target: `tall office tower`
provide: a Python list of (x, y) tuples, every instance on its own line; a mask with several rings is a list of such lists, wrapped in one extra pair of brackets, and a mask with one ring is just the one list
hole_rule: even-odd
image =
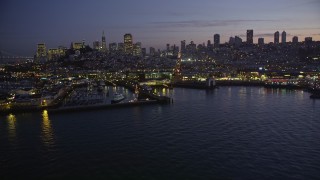
[(263, 46), (264, 44), (264, 38), (258, 38), (258, 44), (259, 46)]
[(93, 44), (93, 49), (95, 50), (99, 50), (100, 48), (100, 42), (98, 41), (94, 41)]
[(186, 48), (188, 52), (189, 53), (194, 54), (195, 53), (197, 49), (196, 44), (192, 41), (191, 40), (190, 44), (187, 45)]
[(298, 37), (296, 36), (295, 35), (292, 39), (292, 43), (298, 43)]
[(305, 44), (307, 48), (310, 48), (312, 45), (312, 41), (313, 43), (312, 37), (305, 37)]
[(68, 49), (66, 47), (62, 46), (58, 46), (59, 54), (59, 56), (65, 56)]
[(207, 48), (210, 48), (212, 45), (210, 40), (207, 40)]
[(169, 52), (170, 50), (170, 44), (166, 44), (166, 51)]
[(46, 57), (47, 55), (46, 47), (44, 43), (40, 43), (38, 44), (37, 45), (37, 49), (36, 56), (37, 58)]
[(286, 42), (286, 33), (287, 32), (283, 31), (281, 37), (282, 42), (281, 40), (282, 44), (285, 44)]
[(47, 55), (48, 53), (48, 60), (52, 60), (56, 59), (60, 57), (59, 53), (59, 49), (54, 49), (56, 48), (52, 49), (54, 48), (50, 49), (49, 48)]
[(105, 35), (103, 30), (102, 36), (102, 40), (101, 49), (102, 52), (106, 52), (107, 51), (106, 44), (106, 40)]
[(151, 47), (150, 48), (150, 53), (149, 51), (150, 56), (154, 56), (155, 54), (155, 48)]
[(121, 53), (125, 53), (125, 44), (123, 43), (118, 43), (118, 51)]
[(247, 30), (247, 44), (253, 44), (253, 30)]
[(136, 56), (141, 56), (142, 54), (141, 46), (141, 42), (138, 42), (134, 44), (133, 47), (133, 55)]
[(184, 53), (186, 49), (186, 41), (184, 40), (182, 41), (181, 42), (181, 52)]
[(141, 48), (142, 56), (145, 57), (146, 55), (146, 48)]
[(130, 34), (125, 34), (124, 37), (124, 50), (126, 54), (132, 54), (133, 52), (133, 44), (132, 35)]
[(110, 53), (115, 53), (117, 49), (117, 43), (113, 42), (114, 43), (109, 43), (109, 49)]
[(218, 34), (214, 34), (214, 48), (218, 48), (220, 45), (220, 35)]
[(274, 43), (277, 44), (279, 43), (279, 31), (276, 31), (274, 34)]
[(234, 45), (235, 41), (235, 38), (234, 37), (230, 37), (229, 39), (229, 43), (230, 45)]
[(239, 36), (235, 36), (235, 47), (240, 47), (242, 44), (242, 40)]
[(173, 55), (176, 56), (178, 55), (179, 51), (179, 46), (176, 46), (174, 43), (173, 50)]
[(305, 42), (312, 42), (312, 40), (313, 42), (312, 37), (305, 37)]

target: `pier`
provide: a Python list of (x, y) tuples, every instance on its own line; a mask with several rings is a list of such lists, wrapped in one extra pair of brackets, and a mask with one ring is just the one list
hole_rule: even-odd
[(139, 97), (148, 98), (152, 100), (156, 100), (159, 103), (171, 103), (172, 101), (173, 100), (169, 97), (165, 96), (160, 96), (152, 93), (152, 92), (145, 90), (137, 83), (135, 83), (123, 80), (117, 80), (119, 81), (114, 81), (115, 84), (119, 86), (122, 86), (133, 92), (135, 92), (138, 88), (138, 91)]
[[(49, 112), (71, 112), (87, 110), (102, 109), (107, 109), (125, 107), (145, 105), (152, 104), (167, 104), (172, 102), (172, 98), (165, 96), (160, 96), (152, 93), (145, 90), (139, 85), (135, 83), (128, 81), (116, 81), (110, 81), (106, 83), (116, 86), (121, 86), (127, 89), (132, 92), (134, 92), (138, 89), (138, 99), (127, 102), (123, 102), (112, 104), (107, 103), (100, 99), (100, 101), (95, 101), (98, 103), (78, 104), (71, 105), (67, 104), (64, 104), (64, 102), (73, 91), (78, 88), (80, 88), (83, 86), (75, 85), (64, 88), (63, 92), (57, 97), (48, 104), (43, 105), (43, 100), (41, 100), (40, 104), (31, 106), (29, 105), (24, 105), (22, 106), (14, 104), (8, 104), (0, 106), (0, 114), (20, 113), (33, 112), (40, 112), (46, 110)], [(89, 98), (88, 102), (91, 102)]]

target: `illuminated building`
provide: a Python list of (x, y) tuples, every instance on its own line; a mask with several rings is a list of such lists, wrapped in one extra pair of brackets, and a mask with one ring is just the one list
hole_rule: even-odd
[(79, 50), (83, 48), (84, 48), (84, 43), (82, 42), (73, 42), (72, 45), (72, 49), (75, 50)]
[(48, 52), (48, 60), (52, 60), (56, 59), (60, 57), (59, 49), (49, 49)]
[(66, 54), (67, 48), (63, 46), (58, 46), (59, 56), (62, 57), (60, 56), (65, 56)]
[(37, 53), (36, 54), (37, 58), (46, 57), (47, 56), (46, 45), (44, 43), (40, 43), (38, 44), (37, 45)]
[(93, 44), (93, 49), (95, 50), (99, 50), (101, 48), (100, 43), (99, 41), (94, 41)]
[(183, 78), (182, 79), (181, 66), (181, 61), (182, 61), (181, 57), (181, 53), (179, 51), (178, 55), (175, 68), (174, 69), (173, 75), (173, 79), (172, 79), (174, 83), (180, 82)]
[(285, 44), (286, 42), (286, 33), (287, 32), (283, 31), (281, 36), (281, 40), (282, 44)]
[(258, 38), (258, 45), (260, 46), (264, 45), (264, 38)]
[(276, 31), (274, 34), (274, 43), (277, 44), (279, 43), (279, 31)]
[(102, 36), (102, 40), (101, 49), (102, 52), (106, 52), (107, 51), (106, 44), (106, 40), (105, 35), (103, 30)]
[(124, 50), (126, 54), (132, 54), (133, 52), (133, 44), (132, 35), (130, 34), (125, 34), (124, 37)]
[(253, 30), (247, 30), (247, 44), (253, 44)]
[(298, 37), (296, 36), (295, 35), (292, 39), (293, 44), (294, 43), (298, 43)]
[(220, 35), (218, 34), (214, 34), (214, 48), (218, 48), (220, 45)]
[(52, 48), (48, 50), (48, 60), (54, 60), (59, 58), (63, 56), (65, 56), (67, 49), (66, 47), (60, 46), (57, 48)]
[(141, 56), (142, 54), (141, 46), (141, 42), (138, 42), (134, 44), (133, 49), (133, 55), (136, 56)]

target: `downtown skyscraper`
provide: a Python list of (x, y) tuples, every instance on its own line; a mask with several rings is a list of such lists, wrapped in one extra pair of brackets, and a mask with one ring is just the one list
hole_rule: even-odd
[(247, 30), (247, 44), (253, 44), (253, 30)]
[(133, 42), (132, 35), (130, 34), (125, 34), (124, 37), (124, 50), (126, 54), (132, 54), (133, 52)]

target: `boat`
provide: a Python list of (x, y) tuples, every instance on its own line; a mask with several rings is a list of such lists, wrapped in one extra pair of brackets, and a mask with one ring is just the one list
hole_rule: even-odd
[(111, 99), (111, 104), (118, 103), (125, 99), (124, 95), (120, 93), (115, 93), (112, 100)]

